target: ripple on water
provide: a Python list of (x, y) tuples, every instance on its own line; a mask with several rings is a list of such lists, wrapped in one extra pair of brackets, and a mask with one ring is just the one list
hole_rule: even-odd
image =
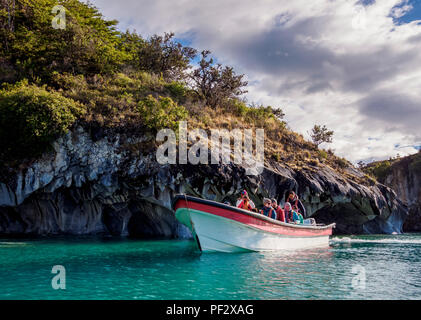
[[(64, 240), (54, 240), (50, 239), (17, 241), (11, 240), (0, 242), (0, 299), (361, 299), (415, 299), (421, 297), (421, 234), (389, 236), (361, 236), (333, 237), (329, 248), (307, 250), (285, 253), (196, 254), (192, 241), (153, 241), (84, 239)], [(65, 291), (51, 289), (51, 267), (57, 264), (65, 265), (67, 278)], [(356, 274), (353, 270), (354, 266), (361, 266), (365, 273), (365, 288), (356, 290), (352, 284)]]

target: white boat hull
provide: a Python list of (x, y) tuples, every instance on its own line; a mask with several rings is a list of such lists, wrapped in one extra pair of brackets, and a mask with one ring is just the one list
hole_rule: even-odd
[(181, 208), (176, 211), (176, 218), (190, 228), (197, 241), (202, 252), (232, 252), (255, 251), (269, 251), (292, 250), (307, 248), (325, 247), (329, 245), (329, 235), (314, 236), (312, 237), (284, 235), (265, 231), (258, 228), (216, 215), (192, 209)]

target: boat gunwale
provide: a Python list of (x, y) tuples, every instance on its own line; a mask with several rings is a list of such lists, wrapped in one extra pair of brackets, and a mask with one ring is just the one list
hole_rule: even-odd
[[(261, 214), (239, 208), (229, 205), (211, 200), (204, 199), (182, 194), (177, 194), (172, 202), (172, 208), (175, 209), (175, 204), (180, 200), (189, 201), (207, 205), (214, 206), (219, 208), (228, 210), (233, 211), (237, 213), (243, 214), (273, 224), (285, 227), (294, 228), (304, 229), (321, 230), (333, 228), (337, 225), (334, 223), (323, 226), (302, 225), (294, 224), (287, 223), (272, 219)], [(210, 212), (206, 213), (214, 214)]]

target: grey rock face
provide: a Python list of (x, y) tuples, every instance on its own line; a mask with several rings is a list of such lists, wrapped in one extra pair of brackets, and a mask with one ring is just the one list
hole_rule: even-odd
[(104, 233), (114, 235), (128, 235), (138, 237), (176, 237), (187, 238), (191, 236), (187, 228), (177, 222), (171, 209), (171, 202), (175, 194), (184, 193), (218, 201), (229, 201), (234, 204), (242, 189), (247, 189), (256, 204), (260, 206), (263, 197), (275, 197), (282, 204), (286, 192), (294, 188), (301, 197), (309, 216), (315, 217), (318, 222), (337, 222), (336, 233), (383, 233), (400, 232), (408, 210), (392, 190), (379, 184), (368, 187), (350, 181), (329, 168), (325, 167), (295, 171), (278, 163), (268, 163), (261, 175), (247, 176), (243, 167), (234, 164), (222, 165), (159, 165), (155, 159), (155, 153), (145, 155), (133, 153), (127, 146), (139, 144), (145, 139), (128, 137), (118, 134), (92, 139), (89, 133), (78, 127), (54, 143), (54, 152), (45, 155), (26, 169), (17, 171), (12, 181), (0, 182), (0, 234), (14, 235), (19, 234), (87, 234)]
[(417, 232), (421, 231), (421, 173), (411, 169), (410, 167), (414, 157), (410, 157), (404, 158), (392, 166), (390, 172), (385, 179), (385, 184), (395, 190), (400, 199), (409, 207), (409, 214), (403, 226), (403, 230), (406, 232)]

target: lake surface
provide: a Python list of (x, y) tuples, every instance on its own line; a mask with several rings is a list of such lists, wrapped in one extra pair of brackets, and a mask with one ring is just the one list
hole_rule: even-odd
[[(304, 250), (292, 253), (249, 253), (227, 254), (213, 253), (201, 254), (196, 251), (194, 242), (185, 240), (173, 240), (151, 241), (105, 238), (76, 238), (17, 240), (0, 239), (0, 299), (421, 299), (421, 233), (391, 236), (360, 236), (332, 237), (330, 247), (314, 250)], [(52, 282), (57, 283), (51, 270), (56, 264), (65, 267), (66, 290), (52, 288)]]

